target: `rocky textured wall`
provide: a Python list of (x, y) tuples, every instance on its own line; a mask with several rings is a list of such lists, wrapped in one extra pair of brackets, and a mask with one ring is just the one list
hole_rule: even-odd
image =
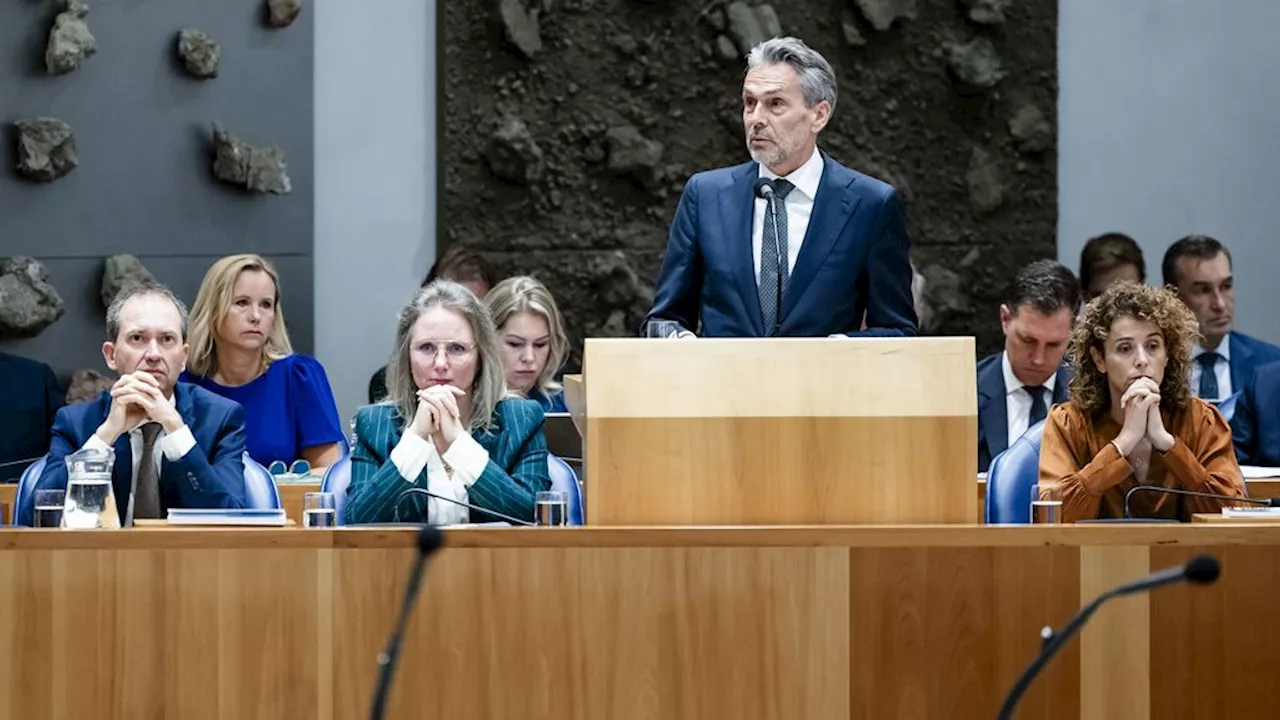
[(777, 0), (773, 3), (665, 0), (493, 0), (441, 3), (442, 104), (440, 247), (463, 242), (488, 254), (504, 273), (531, 273), (546, 281), (562, 304), (574, 343), (576, 367), (582, 337), (632, 334), (647, 311), (667, 232), (684, 181), (693, 171), (745, 161), (739, 99), (745, 49), (776, 33), (798, 36), (824, 54), (836, 69), (840, 93), (836, 114), (819, 143), (841, 162), (897, 185), (908, 201), (914, 262), (927, 279), (933, 334), (976, 335), (983, 354), (999, 347), (998, 302), (1012, 271), (1033, 259), (1055, 256), (1056, 194), (1056, 1), (1041, 0)]

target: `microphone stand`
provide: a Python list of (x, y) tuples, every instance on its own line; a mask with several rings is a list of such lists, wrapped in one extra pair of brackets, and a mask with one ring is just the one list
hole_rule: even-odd
[(521, 519), (493, 510), (484, 508), (435, 493), (423, 488), (414, 487), (406, 490), (399, 495), (394, 504), (394, 522), (401, 522), (400, 515), (400, 508), (404, 499), (412, 495), (425, 495), (430, 498), (434, 498), (479, 512), (491, 515), (517, 526), (535, 527), (536, 523)]
[(1154, 492), (1173, 495), (1208, 498), (1228, 502), (1251, 504), (1269, 507), (1280, 507), (1280, 498), (1263, 499), (1223, 495), (1219, 494), (1165, 487), (1156, 485), (1138, 485), (1126, 492), (1124, 499), (1124, 518), (1133, 520), (1130, 507), (1130, 500), (1135, 493), (1144, 492)]

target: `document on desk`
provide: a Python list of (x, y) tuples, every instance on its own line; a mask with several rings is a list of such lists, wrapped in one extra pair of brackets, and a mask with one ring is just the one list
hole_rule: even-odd
[(1241, 465), (1240, 469), (1245, 480), (1255, 479), (1280, 478), (1280, 467), (1271, 467), (1257, 466)]
[(282, 509), (185, 509), (173, 508), (168, 511), (168, 524), (173, 525), (234, 526), (285, 526), (287, 522), (286, 512)]

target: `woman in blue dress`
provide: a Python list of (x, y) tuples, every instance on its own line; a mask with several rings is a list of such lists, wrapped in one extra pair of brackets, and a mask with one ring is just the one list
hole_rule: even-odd
[(526, 276), (516, 276), (504, 280), (491, 289), (483, 300), (499, 333), (508, 389), (539, 403), (545, 412), (567, 412), (561, 385), (554, 380), (567, 355), (567, 340), (563, 319), (549, 290), (537, 279)]
[(273, 265), (258, 255), (242, 254), (222, 258), (207, 271), (190, 316), (188, 366), (182, 379), (240, 403), (245, 409), (248, 454), (263, 466), (278, 460), (288, 465), (299, 459), (306, 460), (317, 475), (343, 455), (347, 444), (324, 368), (312, 357), (293, 353), (279, 303), (279, 277)]

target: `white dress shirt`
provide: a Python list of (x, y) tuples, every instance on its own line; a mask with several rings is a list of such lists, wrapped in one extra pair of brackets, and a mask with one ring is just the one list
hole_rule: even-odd
[[(1217, 379), (1219, 398), (1201, 398), (1207, 401), (1215, 402), (1220, 401), (1230, 396), (1233, 392), (1230, 373), (1230, 344), (1228, 333), (1213, 352), (1218, 353), (1221, 357), (1215, 361), (1214, 370)], [(1199, 356), (1209, 351), (1197, 344), (1193, 351), (1190, 366), (1190, 389), (1193, 396), (1199, 397), (1200, 382), (1202, 373), (1202, 368), (1198, 360)]]
[[(466, 503), (470, 502), (468, 488), (476, 482), (487, 466), (489, 459), (487, 451), (469, 434), (460, 434), (441, 457), (434, 443), (423, 439), (407, 428), (389, 457), (406, 483), (406, 489), (413, 486), (425, 467), (427, 471), (427, 488), (430, 492)], [(439, 525), (463, 524), (469, 522), (471, 511), (466, 507), (429, 497), (427, 523)]]
[[(792, 276), (814, 207), (814, 201), (824, 168), (824, 162), (816, 147), (807, 161), (792, 173), (782, 178), (790, 182), (795, 186), (785, 198), (785, 206), (787, 217), (787, 232), (788, 254), (787, 277)], [(758, 196), (754, 201), (752, 232), (752, 249), (756, 283), (759, 284), (761, 268), (760, 262), (767, 202)], [(758, 172), (758, 177), (777, 179), (778, 175), (761, 163)]]
[[(1031, 394), (1025, 389), (1025, 385), (1015, 376), (1006, 352), (1002, 354), (1001, 361), (1006, 393), (1008, 444), (1011, 445), (1026, 432), (1029, 426), (1029, 416), (1033, 401)], [(1045, 392), (1044, 399), (1046, 410), (1053, 404), (1053, 397), (1056, 384), (1057, 372), (1056, 370), (1043, 385)]]
[[(197, 444), (189, 428), (185, 423), (180, 429), (170, 435), (161, 427), (157, 435), (155, 448), (163, 452), (152, 452), (158, 480), (162, 469), (162, 459), (166, 458), (172, 462), (182, 459)], [(131, 450), (131, 488), (136, 487), (139, 467), (143, 451), (143, 439), (142, 426), (153, 421), (145, 418), (128, 432)], [(94, 433), (84, 444), (81, 449), (107, 450), (112, 449)], [(116, 498), (117, 504), (123, 503), (127, 514), (129, 498)], [(174, 396), (169, 396), (168, 401), (172, 407), (175, 403)]]

